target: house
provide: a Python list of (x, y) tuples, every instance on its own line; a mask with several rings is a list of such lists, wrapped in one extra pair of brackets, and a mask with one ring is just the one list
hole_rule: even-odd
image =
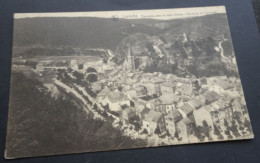
[(135, 89), (137, 97), (142, 97), (147, 95), (147, 88), (145, 86), (141, 85), (140, 85), (135, 88)]
[(76, 60), (71, 60), (70, 65), (73, 70), (78, 70), (78, 64)]
[(53, 83), (53, 81), (55, 78), (56, 77), (55, 70), (51, 69), (53, 70), (47, 71), (44, 73), (44, 78), (43, 76), (42, 81), (44, 84)]
[(37, 64), (36, 69), (38, 72), (43, 72), (45, 68), (43, 64), (42, 63), (38, 63), (40, 64)]
[(115, 81), (115, 79), (108, 79), (106, 82), (107, 86), (110, 87), (114, 87)]
[(122, 89), (122, 92), (126, 92), (127, 91), (132, 90), (131, 86), (127, 85), (124, 85)]
[(134, 103), (135, 108), (136, 107), (140, 105), (146, 106), (149, 102), (140, 98), (136, 97), (135, 97), (131, 99)]
[(164, 109), (160, 111), (162, 111), (166, 114), (171, 113), (175, 108), (175, 102), (176, 104), (179, 100), (178, 96), (176, 94), (170, 93), (172, 94), (163, 94), (163, 95), (159, 97), (160, 103), (159, 105), (162, 105), (157, 107), (160, 107)]
[(232, 98), (237, 98), (241, 97), (241, 93), (237, 91), (235, 91), (228, 89), (230, 90), (225, 90), (224, 94), (223, 92), (224, 96), (228, 96)]
[[(104, 73), (104, 67), (103, 67), (104, 65), (102, 60), (98, 60), (100, 61), (90, 61), (86, 62), (82, 61), (78, 61), (78, 63), (80, 62), (81, 64), (79, 65), (82, 65), (82, 69), (85, 71), (87, 71), (89, 67), (90, 68), (94, 68), (97, 72), (98, 73)], [(79, 70), (79, 67), (78, 68)]]
[(240, 112), (242, 115), (246, 110), (246, 106), (244, 98), (234, 98), (234, 100), (232, 102), (232, 107), (234, 112)]
[(233, 111), (231, 106), (230, 105), (226, 105), (222, 107), (221, 106), (217, 107), (212, 106), (208, 105), (205, 105), (207, 106), (202, 107), (210, 113), (213, 122), (220, 130), (224, 130), (225, 128), (224, 122), (226, 121), (231, 124), (231, 123), (233, 119)]
[(139, 106), (135, 106), (135, 110), (137, 117), (138, 115), (141, 120), (142, 116), (142, 113), (146, 107), (143, 105), (137, 105)]
[(177, 84), (176, 92), (177, 92), (182, 95), (189, 96), (191, 96), (193, 89), (193, 88), (192, 84), (181, 84), (179, 87)]
[(174, 113), (169, 113), (171, 114), (167, 114), (165, 117), (165, 125), (166, 129), (171, 136), (174, 136), (175, 132), (175, 127), (176, 129), (175, 124), (175, 122), (174, 117), (176, 116), (172, 114)]
[(101, 91), (102, 89), (102, 83), (98, 82), (94, 82), (91, 86), (92, 91), (96, 93)]
[(111, 91), (108, 87), (104, 87), (97, 95), (96, 99), (98, 100), (96, 101), (100, 101), (98, 102), (104, 105), (108, 104), (107, 103), (107, 100), (106, 102), (105, 97), (109, 95), (111, 92)]
[(198, 99), (194, 99), (187, 102), (190, 106), (191, 106), (196, 109), (200, 108), (203, 104), (204, 103), (200, 100)]
[(212, 129), (214, 129), (214, 125), (213, 120), (211, 114), (205, 107), (202, 107), (193, 111), (194, 119), (194, 123), (195, 121), (196, 126), (203, 126), (203, 122), (205, 121)]
[(192, 112), (196, 109), (187, 103), (183, 103), (185, 104), (179, 109), (179, 112), (183, 115), (181, 116), (191, 118), (193, 116), (192, 113)]
[(162, 95), (161, 88), (161, 84), (166, 80), (161, 79), (163, 78), (158, 77), (154, 77), (150, 79), (152, 80), (148, 81), (153, 84), (155, 88), (155, 94), (158, 96)]
[(149, 135), (154, 134), (154, 133), (157, 127), (159, 129), (161, 133), (165, 132), (165, 123), (163, 114), (159, 112), (157, 112), (153, 110), (148, 109), (144, 109), (142, 113), (142, 124), (143, 128), (147, 130)]
[(175, 124), (179, 122), (179, 121), (183, 119), (183, 117), (181, 113), (177, 110), (173, 110), (173, 112), (172, 113)]
[(155, 111), (164, 113), (165, 111), (164, 105), (163, 105), (161, 100), (157, 98), (155, 99), (150, 100), (148, 104), (146, 105), (147, 107), (148, 108), (152, 110), (156, 110)]
[(222, 94), (225, 90), (221, 87), (218, 85), (215, 84), (211, 86), (208, 88), (208, 91), (212, 91), (218, 93), (218, 94)]
[(121, 119), (123, 122), (124, 123), (128, 123), (131, 119), (135, 117), (136, 115), (135, 109), (131, 107), (129, 107), (127, 108), (122, 110), (121, 115)]
[(117, 90), (115, 91), (110, 93), (106, 98), (107, 104), (109, 105), (109, 109), (112, 111), (118, 112), (116, 111), (121, 111), (123, 105), (124, 106), (130, 106), (130, 98), (129, 100), (128, 96), (121, 92)]
[(189, 141), (189, 136), (193, 129), (192, 122), (189, 118), (185, 118), (181, 120), (177, 123), (177, 131), (180, 138), (181, 138), (183, 143), (188, 143)]
[(155, 85), (153, 83), (147, 82), (143, 84), (146, 88), (147, 90), (147, 95), (152, 95), (156, 94), (156, 92)]
[(103, 97), (109, 95), (112, 91), (110, 89), (110, 87), (109, 89), (106, 85), (97, 95), (97, 97)]
[(218, 84), (221, 88), (225, 90), (233, 88), (233, 85), (226, 80), (218, 80)]
[(138, 96), (137, 95), (137, 94), (135, 90), (127, 90), (129, 91), (124, 91), (125, 94), (131, 99)]
[(216, 101), (220, 98), (219, 94), (214, 91), (210, 91), (206, 93), (206, 104), (209, 104)]
[(161, 84), (161, 89), (162, 95), (165, 94), (170, 94), (174, 93), (173, 85), (172, 82), (165, 82)]

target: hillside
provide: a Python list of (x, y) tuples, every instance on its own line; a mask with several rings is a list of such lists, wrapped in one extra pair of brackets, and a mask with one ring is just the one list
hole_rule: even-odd
[(56, 99), (52, 98), (50, 93), (46, 89), (40, 82), (34, 79), (27, 79), (22, 73), (12, 72), (12, 83), (16, 85), (11, 86), (11, 92), (7, 134), (6, 151), (7, 149), (6, 155), (8, 158), (19, 157), (27, 157), (57, 154), (75, 153), (93, 151), (100, 151), (112, 149), (131, 148), (142, 147), (146, 146), (146, 142), (141, 140), (132, 140), (131, 138), (124, 136), (121, 131), (113, 127), (112, 124), (99, 120), (95, 119), (90, 115), (86, 113), (78, 103), (66, 94), (60, 93), (60, 97)]
[[(166, 20), (150, 19), (121, 19), (115, 22), (111, 19), (85, 17), (87, 18), (57, 18), (53, 17), (45, 18), (28, 18), (15, 20), (14, 57), (19, 56), (27, 57), (42, 56), (81, 56), (88, 55), (104, 57), (108, 56), (105, 50), (110, 49), (115, 53), (113, 60), (120, 66), (128, 54), (129, 47), (131, 47), (132, 55), (137, 56), (147, 56), (153, 60), (151, 65), (141, 69), (150, 72), (159, 71), (165, 73), (175, 73), (178, 67), (197, 76), (223, 75), (226, 71), (225, 63), (221, 57), (225, 56), (225, 60), (231, 60), (233, 56), (233, 50), (227, 20), (225, 14), (214, 14), (205, 16), (183, 19)], [(92, 49), (102, 49), (100, 50), (94, 50)]]

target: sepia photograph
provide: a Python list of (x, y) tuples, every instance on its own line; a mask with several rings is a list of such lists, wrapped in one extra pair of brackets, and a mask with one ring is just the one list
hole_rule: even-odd
[(210, 142), (250, 139), (254, 137), (243, 91), (231, 38), (225, 6), (211, 6), (205, 7), (146, 10), (106, 11), (99, 12), (41, 13), (14, 13), (13, 45), (7, 132), (6, 141), (5, 158), (9, 159), (42, 156), (127, 149)]

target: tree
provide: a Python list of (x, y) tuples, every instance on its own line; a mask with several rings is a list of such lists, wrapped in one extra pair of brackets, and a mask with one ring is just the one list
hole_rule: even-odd
[(225, 119), (224, 121), (224, 125), (226, 128), (225, 133), (228, 137), (228, 139), (232, 139), (233, 138), (230, 132), (230, 126), (229, 126), (227, 121)]
[(129, 107), (128, 106), (127, 104), (123, 104), (122, 106), (121, 104), (121, 109), (123, 110)]
[(122, 91), (123, 87), (121, 86), (119, 86), (118, 89), (120, 91)]
[(214, 123), (214, 134), (218, 136), (218, 139), (223, 140), (223, 137), (216, 125)]
[(118, 124), (120, 128), (124, 125), (123, 124), (121, 120), (119, 120)]
[(140, 123), (136, 122), (133, 124), (135, 127), (135, 131), (139, 131), (141, 128), (141, 127)]
[(154, 132), (156, 134), (159, 136), (161, 133), (161, 132), (158, 126), (157, 127)]
[(97, 80), (97, 75), (95, 74), (88, 74), (86, 80), (90, 82), (96, 82)]
[(97, 110), (98, 108), (96, 102), (93, 107), (94, 110)]
[(91, 73), (92, 72), (97, 73), (96, 69), (92, 67), (88, 67), (86, 71), (88, 72), (86, 73)]
[(132, 124), (129, 128), (131, 131), (133, 128)]
[(230, 128), (232, 132), (233, 132), (236, 137), (237, 137), (241, 136), (238, 130), (238, 125), (237, 125), (235, 120), (232, 121), (232, 126)]
[(193, 126), (194, 134), (198, 139), (200, 142), (203, 142), (205, 138), (204, 132), (204, 128), (201, 126), (195, 126), (194, 128)]
[(78, 67), (79, 70), (82, 70), (84, 68), (83, 64), (79, 64)]
[(84, 75), (83, 74), (76, 71), (74, 71), (73, 73), (73, 77), (74, 75), (76, 77), (76, 81), (74, 81), (78, 84), (81, 83), (82, 79), (83, 81)]
[(103, 63), (106, 64), (108, 63), (108, 60), (104, 58), (103, 59)]
[(233, 113), (233, 118), (237, 121), (240, 126), (243, 125), (243, 122), (242, 122), (240, 117), (242, 116), (241, 113), (240, 113), (236, 111)]
[(183, 140), (182, 139), (179, 134), (179, 129), (177, 130), (176, 131), (174, 135), (175, 138), (179, 141)]
[(168, 138), (172, 136), (167, 128), (166, 133), (166, 134)]
[(209, 126), (207, 122), (204, 120), (203, 122), (204, 132), (205, 136), (207, 136), (210, 141), (212, 139), (210, 135), (211, 127), (212, 126)]
[(252, 133), (252, 128), (250, 123), (248, 119), (246, 118), (245, 117), (244, 125), (248, 132)]
[(73, 69), (69, 67), (68, 70), (68, 72), (72, 72), (73, 70)]
[(130, 105), (131, 107), (135, 107), (135, 103), (131, 100), (130, 101)]
[(145, 128), (142, 133), (147, 135), (148, 133), (147, 129)]
[(196, 90), (199, 91), (201, 87), (199, 84), (198, 80), (196, 80), (193, 84)]

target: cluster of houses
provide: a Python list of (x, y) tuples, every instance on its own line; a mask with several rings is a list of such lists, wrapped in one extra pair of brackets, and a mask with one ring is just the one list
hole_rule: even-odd
[(243, 116), (245, 109), (245, 102), (241, 93), (241, 89), (240, 83), (237, 78), (228, 78), (224, 76), (219, 76), (215, 77), (198, 79), (194, 77), (189, 78), (183, 78), (170, 74), (163, 74), (158, 72), (154, 73), (144, 73), (140, 71), (125, 71), (121, 68), (116, 69), (106, 76), (101, 77), (95, 84), (100, 84), (102, 89), (97, 92), (96, 100), (104, 106), (108, 106), (108, 110), (119, 113), (122, 124), (128, 124), (132, 121), (138, 119), (139, 123), (141, 126), (141, 130), (146, 130), (147, 134), (151, 135), (159, 132), (161, 136), (167, 134), (173, 137), (176, 133), (184, 141), (189, 139), (190, 130), (193, 130), (194, 126), (203, 126), (205, 122), (212, 129), (209, 134), (212, 135), (214, 127), (216, 127), (223, 132), (226, 128), (224, 124), (225, 121), (231, 124), (234, 112), (239, 112)]
[[(172, 74), (163, 74), (159, 72), (149, 73), (145, 73), (136, 69), (133, 56), (128, 55), (121, 66), (116, 66), (111, 62), (105, 65), (102, 60), (97, 61), (95, 60), (87, 62), (79, 60), (72, 60), (68, 63), (50, 65), (39, 63), (36, 68), (37, 72), (42, 72), (46, 69), (67, 69), (68, 66), (75, 71), (86, 73), (87, 68), (91, 67), (94, 68), (99, 76), (97, 81), (92, 83), (92, 91), (96, 93), (96, 100), (109, 111), (117, 114), (121, 122), (126, 126), (132, 123), (137, 124), (141, 127), (137, 130), (144, 131), (149, 135), (157, 134), (162, 136), (166, 135), (180, 138), (184, 141), (188, 141), (194, 127), (198, 127), (207, 124), (211, 129), (208, 134), (213, 136), (214, 130), (217, 127), (219, 131), (223, 133), (226, 129), (225, 123), (232, 124), (234, 112), (240, 113), (242, 122), (246, 109), (246, 105), (243, 97), (242, 88), (240, 84), (239, 78), (233, 77), (220, 76), (204, 78), (197, 78), (193, 75), (188, 78), (179, 77)], [(147, 58), (138, 57), (140, 65), (146, 62)]]

